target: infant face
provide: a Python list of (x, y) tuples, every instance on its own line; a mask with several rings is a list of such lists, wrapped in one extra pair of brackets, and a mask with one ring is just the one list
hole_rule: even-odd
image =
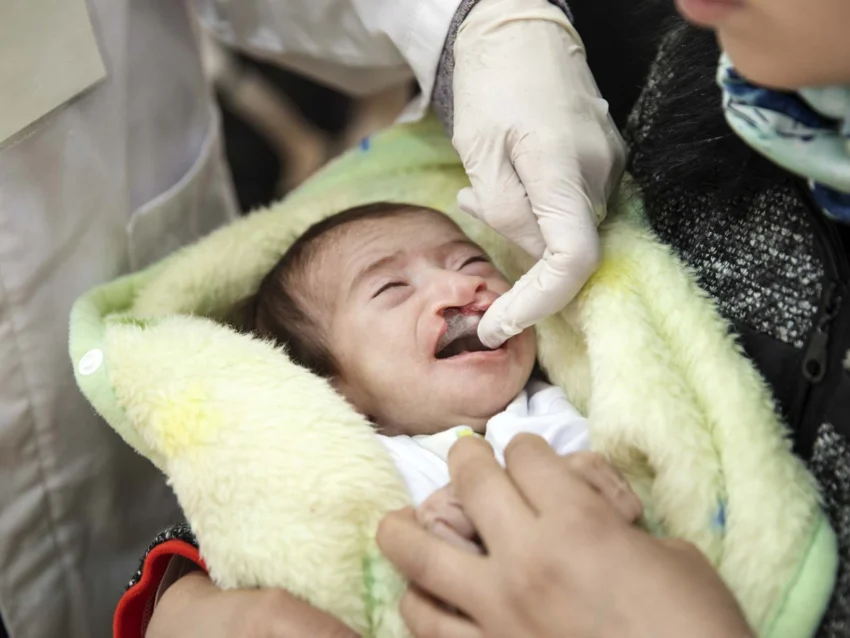
[(363, 220), (350, 225), (322, 250), (310, 283), (321, 295), (329, 314), (324, 326), (330, 349), (340, 367), (335, 387), (360, 411), (369, 416), (388, 434), (432, 434), (463, 423), (481, 431), (488, 418), (502, 410), (525, 386), (535, 363), (535, 339), (530, 329), (511, 339), (498, 350), (487, 350), (477, 338), (476, 327), (485, 310), (511, 287), (478, 246), (470, 242), (455, 224), (439, 213), (424, 211), (381, 219)]

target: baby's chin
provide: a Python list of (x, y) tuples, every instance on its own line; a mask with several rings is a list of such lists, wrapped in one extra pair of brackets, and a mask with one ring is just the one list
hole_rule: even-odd
[(447, 389), (445, 395), (435, 405), (444, 406), (446, 413), (437, 419), (446, 429), (459, 425), (468, 425), (479, 432), (483, 432), (488, 420), (505, 409), (523, 389), (528, 381), (531, 372), (516, 370), (514, 374), (498, 379), (483, 377), (477, 379), (472, 374), (463, 386)]
[(444, 405), (455, 408), (469, 419), (474, 419), (483, 426), (488, 419), (503, 411), (508, 404), (515, 399), (528, 382), (533, 370), (535, 358), (533, 338), (526, 333), (515, 338), (507, 344), (509, 351), (505, 361), (491, 368), (487, 366), (470, 366), (458, 375), (459, 379), (451, 375), (443, 386), (445, 394)]
[(434, 434), (461, 425), (469, 426), (482, 433), (488, 420), (505, 409), (525, 387), (533, 371), (535, 359), (535, 346), (533, 333), (529, 331), (510, 340), (501, 354), (492, 358), (487, 354), (449, 361), (438, 361), (415, 377), (402, 400), (386, 402), (396, 407), (405, 406), (404, 410), (392, 409), (384, 414), (384, 425), (396, 424), (387, 430), (405, 434)]
[(499, 388), (491, 388), (489, 392), (485, 389), (479, 396), (469, 396), (465, 404), (467, 410), (470, 415), (476, 415), (486, 420), (488, 420), (497, 414), (504, 411), (508, 404), (512, 402), (522, 390), (526, 383), (527, 379), (513, 384), (506, 384)]
[(436, 434), (458, 426), (469, 426), (479, 433), (484, 433), (488, 420), (505, 409), (523, 389), (530, 375), (521, 370), (514, 370), (515, 374), (494, 378), (470, 376), (462, 383), (432, 385), (427, 391), (429, 398), (424, 404), (402, 400), (396, 407), (401, 408), (382, 415), (377, 421), (383, 433), (389, 435), (405, 434), (411, 436)]

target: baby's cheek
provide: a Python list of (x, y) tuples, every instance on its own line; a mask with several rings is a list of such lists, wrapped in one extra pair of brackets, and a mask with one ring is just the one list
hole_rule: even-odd
[(487, 279), (487, 288), (498, 296), (500, 296), (508, 292), (511, 288), (511, 284), (505, 279), (501, 277), (493, 277)]
[(410, 362), (414, 359), (409, 343), (405, 343), (396, 333), (396, 327), (376, 323), (366, 334), (357, 335), (361, 340), (359, 347), (359, 366), (362, 371), (363, 383), (368, 385), (371, 393), (389, 403), (391, 408), (409, 393), (415, 393), (416, 386), (410, 386), (416, 378), (412, 374)]
[(520, 334), (514, 337), (509, 342), (509, 347), (513, 353), (511, 367), (511, 379), (515, 378), (523, 387), (533, 371), (537, 355), (537, 345), (536, 334), (533, 328), (528, 328)]

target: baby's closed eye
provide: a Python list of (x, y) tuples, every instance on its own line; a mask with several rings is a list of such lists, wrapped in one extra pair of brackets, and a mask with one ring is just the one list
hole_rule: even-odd
[(478, 263), (485, 263), (489, 264), (491, 262), (484, 254), (480, 255), (473, 256), (467, 259), (462, 263), (460, 268), (463, 269), (464, 267)]
[(393, 281), (382, 285), (373, 295), (372, 298), (376, 298), (382, 294), (394, 288), (402, 287), (407, 285), (406, 282), (400, 281)]

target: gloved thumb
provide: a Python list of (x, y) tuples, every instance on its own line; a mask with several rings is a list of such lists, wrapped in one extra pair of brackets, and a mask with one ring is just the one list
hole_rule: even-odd
[(599, 264), (601, 248), (595, 228), (588, 231), (588, 237), (578, 234), (572, 237), (570, 243), (575, 250), (553, 253), (548, 251), (509, 291), (497, 299), (485, 313), (478, 327), (478, 335), (482, 343), (489, 348), (496, 348), (513, 336), (566, 306), (578, 293)]

